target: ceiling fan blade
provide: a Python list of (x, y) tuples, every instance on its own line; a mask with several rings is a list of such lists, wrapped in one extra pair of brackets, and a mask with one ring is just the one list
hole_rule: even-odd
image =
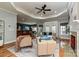
[(46, 6), (46, 4), (44, 4), (44, 9)]
[(39, 13), (43, 10), (41, 10), (36, 13)]
[(42, 10), (39, 8), (35, 7), (35, 9)]
[(51, 9), (46, 9), (43, 11), (51, 11)]
[(45, 14), (46, 14), (44, 10), (43, 12)]
[(45, 5), (41, 8), (44, 10), (46, 6), (46, 4), (43, 4)]

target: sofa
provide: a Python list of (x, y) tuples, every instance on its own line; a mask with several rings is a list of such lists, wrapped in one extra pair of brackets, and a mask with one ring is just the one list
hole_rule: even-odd
[(57, 47), (56, 46), (56, 41), (52, 40), (54, 39), (50, 40), (41, 40), (41, 41), (40, 43), (39, 39), (37, 39), (37, 54), (38, 56), (47, 55), (53, 55), (53, 48)]

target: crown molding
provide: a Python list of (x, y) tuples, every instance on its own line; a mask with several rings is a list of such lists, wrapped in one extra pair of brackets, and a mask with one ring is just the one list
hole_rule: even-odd
[(2, 8), (0, 8), (0, 10), (1, 10), (8, 13), (15, 15), (17, 15), (17, 13), (12, 12)]
[(40, 17), (42, 16), (38, 17), (36, 16), (27, 12), (28, 11), (23, 11), (23, 9), (16, 7), (14, 3), (12, 2), (11, 1), (11, 5), (18, 11), (24, 14), (36, 19), (45, 19), (57, 17), (61, 15), (62, 15), (62, 14), (67, 12), (67, 9), (66, 9), (63, 11), (55, 15), (53, 15), (46, 17), (48, 16), (44, 17)]

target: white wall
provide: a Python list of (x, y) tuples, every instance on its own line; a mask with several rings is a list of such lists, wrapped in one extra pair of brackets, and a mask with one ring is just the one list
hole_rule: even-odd
[(59, 31), (59, 35), (61, 35), (61, 31), (60, 24), (63, 23), (68, 23), (68, 19), (60, 19), (62, 20), (58, 20), (59, 25), (58, 23), (58, 25), (59, 29), (58, 27)]
[[(78, 19), (78, 14), (77, 9), (78, 11), (77, 7), (77, 3), (72, 3), (70, 7), (69, 13), (70, 15), (70, 30), (73, 31), (78, 31), (79, 30), (78, 27), (79, 26), (77, 22), (74, 22), (74, 20)], [(73, 7), (73, 12), (71, 14), (71, 10)], [(73, 18), (76, 16), (76, 19)]]
[[(79, 3), (71, 3), (69, 7), (70, 20), (70, 31), (77, 32), (77, 56), (79, 56), (79, 22), (73, 20), (79, 20)], [(73, 12), (71, 14), (71, 8), (73, 8)], [(74, 16), (76, 16), (76, 19), (74, 19)]]
[(9, 43), (16, 40), (16, 29), (17, 17), (15, 14), (13, 14), (0, 10), (0, 20), (4, 20), (5, 24), (5, 32), (4, 43), (6, 43), (4, 44)]
[(59, 35), (60, 35), (60, 23), (68, 23), (68, 19), (60, 19), (62, 20), (58, 20), (49, 22), (45, 22), (43, 25), (43, 32), (46, 32), (46, 26), (49, 26), (50, 27), (49, 31), (52, 32), (52, 25), (55, 25), (56, 27), (56, 34)]
[[(46, 30), (46, 26), (50, 27), (49, 28), (49, 32), (52, 32), (52, 26), (56, 26), (56, 29), (58, 29), (58, 22), (57, 21), (53, 21), (51, 22), (45, 22), (43, 25), (43, 32), (48, 32)], [(58, 30), (56, 30), (57, 35), (58, 34)]]

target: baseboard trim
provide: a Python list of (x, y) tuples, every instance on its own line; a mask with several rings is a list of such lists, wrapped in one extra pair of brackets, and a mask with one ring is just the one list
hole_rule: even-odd
[(11, 43), (16, 42), (16, 40), (12, 40), (14, 41), (5, 42), (4, 44), (8, 44)]

